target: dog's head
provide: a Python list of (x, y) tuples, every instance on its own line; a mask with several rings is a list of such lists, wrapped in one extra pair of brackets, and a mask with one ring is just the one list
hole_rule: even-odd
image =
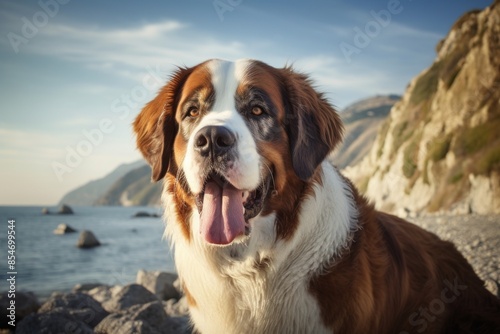
[[(277, 234), (285, 239), (294, 228), (286, 215), (291, 216), (308, 185), (314, 180), (319, 165), (342, 138), (342, 124), (336, 112), (322, 96), (314, 90), (306, 76), (295, 72), (289, 67), (278, 69), (255, 60), (241, 60), (234, 62), (210, 60), (190, 68), (179, 68), (155, 99), (148, 103), (134, 122), (134, 129), (137, 135), (137, 145), (151, 166), (154, 182), (166, 177), (167, 185), (165, 191), (171, 192), (175, 201), (177, 217), (188, 239), (196, 232), (209, 244), (226, 245), (251, 233), (252, 221), (273, 212), (284, 215), (276, 225)], [(190, 224), (191, 215), (199, 215), (199, 229), (195, 232)], [(316, 176), (316, 181), (320, 183), (321, 176)]]

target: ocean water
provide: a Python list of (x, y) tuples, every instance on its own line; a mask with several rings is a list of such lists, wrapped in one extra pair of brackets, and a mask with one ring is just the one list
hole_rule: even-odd
[[(32, 291), (44, 299), (54, 291), (67, 291), (79, 283), (100, 283), (112, 285), (122, 285), (134, 282), (139, 269), (175, 272), (173, 260), (167, 240), (163, 239), (164, 224), (161, 218), (132, 218), (131, 216), (139, 211), (160, 214), (160, 208), (140, 207), (73, 207), (74, 215), (41, 215), (42, 207), (0, 207), (0, 217), (2, 221), (0, 225), (0, 292), (8, 289), (6, 280), (8, 271), (7, 254), (7, 241), (8, 219), (15, 219), (16, 263), (16, 291)], [(76, 246), (80, 230), (92, 230), (102, 245), (91, 249), (81, 249)], [(53, 230), (62, 222), (78, 230), (77, 232), (64, 235), (53, 235)], [(57, 210), (53, 207), (52, 212)]]

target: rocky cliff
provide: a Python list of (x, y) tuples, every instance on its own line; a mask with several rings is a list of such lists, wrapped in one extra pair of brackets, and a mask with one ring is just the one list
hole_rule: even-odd
[(64, 204), (79, 206), (89, 206), (94, 205), (97, 200), (104, 196), (110, 187), (127, 173), (147, 164), (142, 160), (140, 160), (135, 162), (121, 165), (105, 176), (99, 179), (91, 181), (86, 184), (75, 189), (64, 195), (58, 204)]
[(161, 183), (151, 183), (151, 168), (146, 164), (129, 172), (116, 181), (95, 203), (97, 205), (112, 205), (125, 206), (148, 205), (160, 206)]
[(127, 164), (123, 164), (101, 179), (95, 180), (75, 189), (63, 196), (60, 202), (79, 206), (102, 205), (131, 206), (136, 205), (140, 206), (145, 205), (159, 206), (160, 202), (161, 187), (160, 183), (155, 184), (151, 183), (150, 178), (151, 173), (150, 168), (142, 159), (135, 162)]
[(448, 34), (437, 46), (437, 56), (432, 65), (411, 81), (401, 101), (392, 108), (389, 116), (380, 128), (376, 140), (367, 156), (358, 164), (344, 171), (379, 208), (397, 213), (435, 211), (452, 211), (458, 213), (479, 213), (500, 212), (500, 1), (498, 0), (483, 11), (473, 11), (465, 14), (455, 23)]

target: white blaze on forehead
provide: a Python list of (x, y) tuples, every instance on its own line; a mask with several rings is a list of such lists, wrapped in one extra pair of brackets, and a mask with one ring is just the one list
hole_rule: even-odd
[(224, 126), (235, 134), (237, 141), (236, 156), (232, 168), (228, 169), (226, 177), (236, 188), (247, 190), (254, 190), (260, 183), (260, 158), (258, 154), (255, 141), (243, 118), (237, 110), (235, 103), (235, 97), (238, 87), (243, 80), (252, 61), (244, 59), (233, 62), (220, 60), (213, 60), (205, 64), (210, 73), (215, 93), (215, 99), (212, 108), (203, 118), (193, 131), (188, 143), (188, 148), (183, 165), (187, 181), (193, 192), (198, 193), (202, 191), (204, 180), (201, 179), (202, 172), (195, 159), (194, 144), (194, 138), (200, 129), (207, 126)]
[(250, 60), (243, 59), (232, 62), (220, 60), (212, 60), (207, 65), (212, 77), (212, 83), (214, 87), (216, 95), (215, 103), (212, 109), (214, 111), (221, 111), (230, 109), (235, 110), (235, 104), (234, 97), (239, 84), (244, 78), (250, 64)]

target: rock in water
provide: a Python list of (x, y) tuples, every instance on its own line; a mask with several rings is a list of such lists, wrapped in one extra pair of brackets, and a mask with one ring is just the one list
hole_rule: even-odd
[(68, 205), (64, 204), (59, 208), (58, 213), (59, 214), (74, 214), (73, 210)]
[(150, 217), (150, 214), (144, 211), (140, 211), (138, 212), (134, 215), (132, 216), (135, 217)]
[(50, 214), (51, 213), (48, 208), (44, 207), (43, 209), (42, 207), (41, 213), (44, 215)]
[(70, 226), (66, 224), (59, 224), (57, 228), (52, 232), (55, 234), (59, 234), (57, 235), (63, 234), (72, 233), (76, 232), (76, 230)]
[(100, 243), (92, 232), (87, 230), (83, 230), (80, 234), (77, 246), (81, 248), (90, 248), (95, 247), (100, 245)]
[(145, 211), (138, 211), (137, 213), (132, 216), (132, 218), (149, 217), (155, 218), (159, 217), (159, 215), (155, 213), (149, 213)]

